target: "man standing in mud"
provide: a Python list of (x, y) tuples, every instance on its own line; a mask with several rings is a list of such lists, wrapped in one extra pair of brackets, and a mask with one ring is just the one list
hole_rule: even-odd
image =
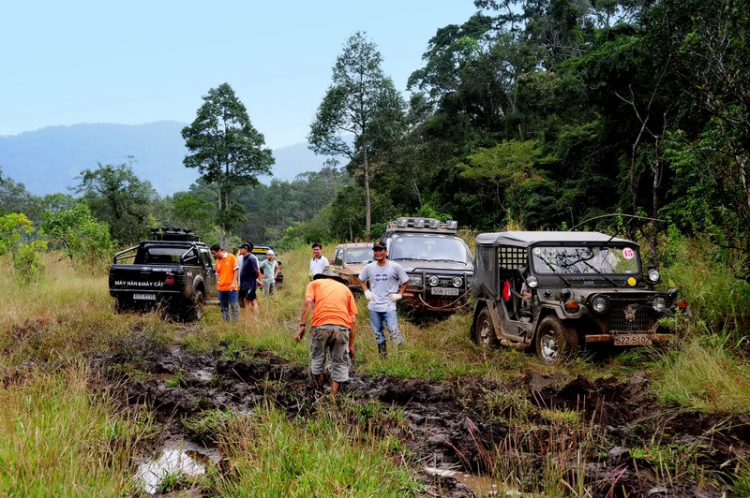
[(368, 301), (368, 306), (371, 326), (377, 343), (380, 356), (386, 359), (387, 353), (386, 338), (384, 332), (384, 324), (388, 329), (391, 341), (399, 347), (403, 342), (403, 337), (398, 327), (396, 306), (396, 302), (401, 299), (409, 281), (408, 275), (400, 265), (387, 259), (387, 247), (384, 241), (378, 241), (373, 246), (374, 261), (366, 266), (359, 276), (360, 284)]
[(315, 275), (313, 281), (307, 287), (298, 331), (294, 339), (299, 342), (304, 335), (309, 314), (314, 305), (312, 324), (311, 353), (311, 370), (319, 386), (324, 382), (324, 367), (326, 359), (326, 354), (330, 349), (332, 386), (331, 395), (335, 398), (341, 384), (349, 380), (349, 360), (354, 361), (355, 354), (356, 318), (358, 311), (354, 297), (344, 281), (335, 271), (329, 269)]
[(216, 244), (209, 249), (216, 262), (215, 266), (218, 278), (217, 287), (222, 315), (225, 321), (229, 321), (231, 307), (231, 318), (233, 322), (238, 322), (239, 315), (238, 302), (238, 284), (239, 268), (235, 256), (226, 252), (220, 245)]

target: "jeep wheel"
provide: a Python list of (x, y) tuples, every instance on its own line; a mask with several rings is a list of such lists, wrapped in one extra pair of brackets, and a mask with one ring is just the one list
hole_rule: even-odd
[(490, 311), (486, 306), (479, 313), (475, 326), (475, 339), (478, 345), (479, 345), (484, 349), (491, 349), (496, 347), (497, 341), (493, 323), (491, 318)]
[(555, 365), (564, 362), (567, 356), (576, 352), (578, 348), (578, 337), (576, 331), (565, 326), (562, 323), (556, 316), (548, 316), (540, 322), (535, 339), (535, 347), (538, 358), (544, 363), (548, 365)]

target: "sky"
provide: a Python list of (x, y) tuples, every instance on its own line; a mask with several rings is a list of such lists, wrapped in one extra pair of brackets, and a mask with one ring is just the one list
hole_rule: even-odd
[(410, 74), (422, 65), (421, 56), (438, 28), (451, 24), (461, 24), (475, 12), (472, 0), (330, 0), (244, 1), (140, 0), (118, 1), (0, 0), (0, 137), (51, 126), (90, 123), (138, 124), (166, 120), (190, 123), (208, 90), (228, 81), (246, 107), (254, 126), (265, 135), (267, 145), (273, 149), (305, 141), (316, 110), (331, 81), (331, 68), (348, 37), (361, 29), (376, 43), (383, 57), (383, 69), (403, 92)]

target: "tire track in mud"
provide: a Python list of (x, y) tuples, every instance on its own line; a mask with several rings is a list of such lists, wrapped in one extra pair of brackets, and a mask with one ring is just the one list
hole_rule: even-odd
[[(512, 383), (489, 385), (470, 378), (448, 383), (385, 376), (377, 377), (355, 374), (340, 392), (354, 403), (376, 402), (403, 410), (405, 423), (382, 429), (404, 441), (415, 456), (414, 467), (457, 468), (476, 473), (489, 473), (503, 465), (517, 469), (516, 481), (522, 492), (537, 488), (550, 458), (560, 460), (560, 475), (572, 483), (580, 472), (600, 496), (629, 496), (660, 495), (721, 496), (727, 485), (728, 468), (750, 455), (750, 420), (747, 416), (701, 415), (660, 407), (647, 392), (648, 378), (638, 371), (623, 382), (608, 378), (592, 381), (582, 376), (567, 382), (560, 377), (531, 374)], [(295, 365), (272, 354), (257, 352), (250, 360), (223, 360), (213, 356), (194, 356), (177, 348), (139, 347), (134, 351), (96, 358), (93, 365), (129, 404), (145, 404), (153, 409), (166, 434), (181, 435), (211, 445), (210, 437), (193, 435), (184, 423), (211, 409), (246, 412), (268, 399), (291, 415), (307, 416), (322, 407), (318, 400), (327, 395), (314, 387), (307, 366)], [(643, 448), (648, 442), (700, 449), (695, 464), (703, 466), (716, 483), (700, 486), (691, 478), (679, 477), (665, 486), (657, 468), (635, 458), (633, 448)], [(473, 493), (453, 478), (429, 475), (416, 470), (427, 484), (424, 493), (443, 496), (465, 496)], [(575, 424), (557, 424), (542, 416), (543, 411), (577, 413)], [(149, 381), (133, 380), (122, 370), (125, 363), (149, 374)], [(511, 393), (522, 394), (506, 406), (492, 408), (491, 398)], [(517, 415), (521, 405), (531, 407), (522, 418)], [(579, 449), (587, 456), (581, 466)]]

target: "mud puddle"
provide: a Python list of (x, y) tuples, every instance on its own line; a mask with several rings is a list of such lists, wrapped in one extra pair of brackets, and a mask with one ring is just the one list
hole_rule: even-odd
[[(379, 403), (383, 411), (397, 409), (404, 415), (402, 424), (382, 426), (382, 432), (402, 440), (411, 453), (411, 468), (460, 469), (461, 478), (471, 480), (462, 484), (458, 476), (432, 475), (440, 489), (426, 487), (426, 493), (436, 492), (445, 497), (496, 491), (464, 476), (492, 475), (500, 464), (524, 470), (515, 480), (524, 494), (542, 490), (551, 461), (565, 482), (585, 482), (599, 493), (615, 496), (640, 496), (670, 480), (669, 495), (722, 496), (731, 481), (730, 470), (750, 453), (750, 418), (677, 412), (659, 406), (647, 392), (648, 380), (644, 373), (635, 373), (624, 381), (612, 379), (591, 380), (581, 377), (572, 380), (534, 374), (507, 384), (490, 384), (467, 378), (445, 383), (390, 377), (372, 377), (358, 374), (341, 388), (342, 397), (352, 404)], [(191, 432), (190, 423), (209, 409), (246, 413), (268, 402), (294, 416), (306, 416), (320, 409), (319, 399), (327, 395), (313, 387), (307, 366), (295, 365), (271, 354), (258, 352), (249, 360), (220, 360), (221, 350), (210, 356), (192, 356), (177, 348), (161, 349), (148, 347), (140, 355), (101, 357), (94, 364), (118, 386), (126, 403), (147, 405), (154, 410), (158, 422), (197, 443), (213, 444), (216, 435)], [(691, 451), (699, 447), (691, 464), (701, 469), (699, 473), (682, 472), (678, 480), (661, 473), (658, 461), (667, 452)], [(123, 378), (123, 368), (114, 368), (125, 361), (151, 376), (146, 382)], [(180, 376), (180, 383), (163, 381), (165, 375)], [(454, 492), (445, 494), (447, 481), (453, 482)], [(351, 424), (362, 423), (353, 416)]]
[(173, 479), (180, 476), (193, 477), (204, 475), (211, 464), (219, 464), (220, 456), (216, 449), (208, 449), (200, 445), (180, 439), (181, 440), (168, 440), (160, 450), (150, 457), (144, 458), (137, 463), (136, 479), (145, 492), (152, 495), (159, 493), (163, 482), (167, 479)]
[(466, 473), (458, 470), (452, 470), (433, 467), (424, 467), (424, 470), (428, 475), (454, 479), (478, 497), (519, 497), (523, 495), (517, 490), (509, 489), (500, 482), (487, 476)]

